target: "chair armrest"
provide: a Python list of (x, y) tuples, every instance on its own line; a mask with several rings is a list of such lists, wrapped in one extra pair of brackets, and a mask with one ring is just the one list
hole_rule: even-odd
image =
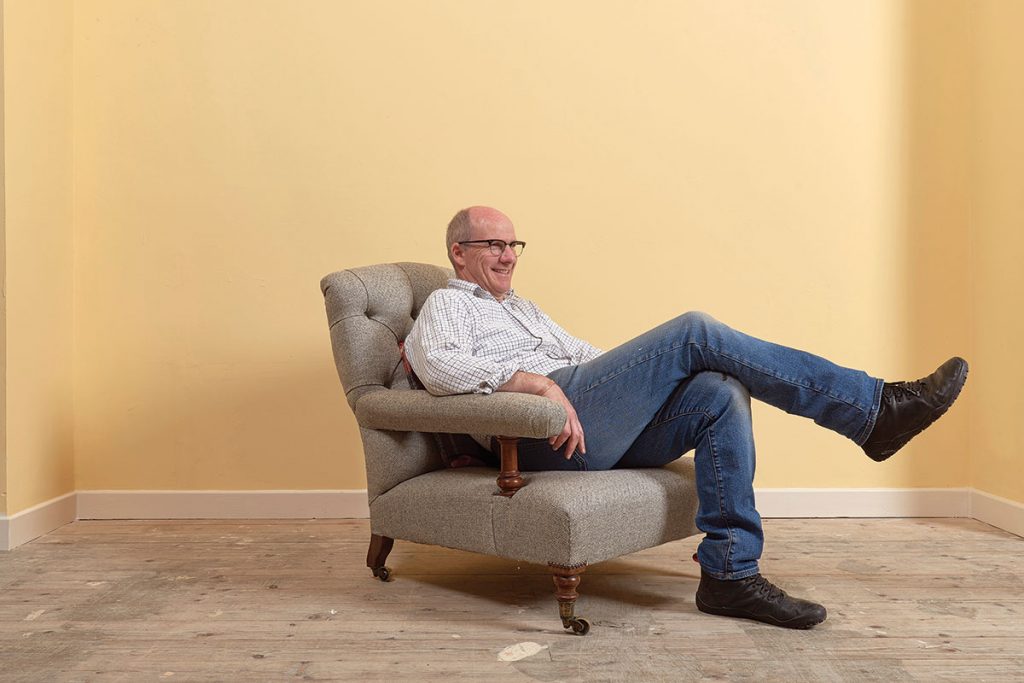
[(560, 434), (566, 420), (565, 410), (555, 402), (540, 396), (511, 392), (500, 392), (487, 395), (473, 394), (446, 396), (434, 396), (423, 390), (380, 390), (365, 394), (357, 400), (353, 411), (361, 427), (383, 430), (498, 435), (512, 437), (546, 438)]

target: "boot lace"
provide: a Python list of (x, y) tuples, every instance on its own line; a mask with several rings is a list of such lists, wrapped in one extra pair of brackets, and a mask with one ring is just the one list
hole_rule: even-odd
[(892, 398), (897, 402), (901, 402), (912, 399), (910, 397), (919, 398), (925, 389), (924, 383), (919, 380), (914, 381), (887, 383), (883, 386), (883, 396), (886, 398)]
[(777, 602), (786, 596), (785, 592), (761, 575), (757, 575), (754, 580), (753, 585), (759, 595), (763, 597), (766, 602)]

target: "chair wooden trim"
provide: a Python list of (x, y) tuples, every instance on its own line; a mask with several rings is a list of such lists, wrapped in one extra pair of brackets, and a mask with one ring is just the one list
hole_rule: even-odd
[(497, 483), (499, 490), (498, 494), (507, 497), (511, 497), (526, 483), (518, 470), (518, 438), (499, 436), (501, 464), (500, 474), (497, 478)]

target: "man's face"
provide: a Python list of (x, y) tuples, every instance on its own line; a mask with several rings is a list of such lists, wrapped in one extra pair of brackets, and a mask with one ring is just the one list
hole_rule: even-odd
[[(452, 248), (458, 278), (478, 284), (500, 301), (512, 287), (512, 277), (518, 258), (510, 247), (506, 247), (500, 255), (494, 255), (486, 243), (475, 244), (455, 244)], [(470, 240), (501, 240), (508, 243), (516, 240), (514, 228), (507, 216), (493, 209), (482, 210), (476, 209), (471, 213), (471, 223)]]

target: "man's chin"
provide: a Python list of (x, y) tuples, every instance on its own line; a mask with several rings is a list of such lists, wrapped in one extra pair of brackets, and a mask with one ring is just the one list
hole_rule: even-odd
[(489, 282), (486, 288), (496, 299), (502, 297), (511, 290), (511, 281), (509, 280), (504, 282), (494, 281)]

